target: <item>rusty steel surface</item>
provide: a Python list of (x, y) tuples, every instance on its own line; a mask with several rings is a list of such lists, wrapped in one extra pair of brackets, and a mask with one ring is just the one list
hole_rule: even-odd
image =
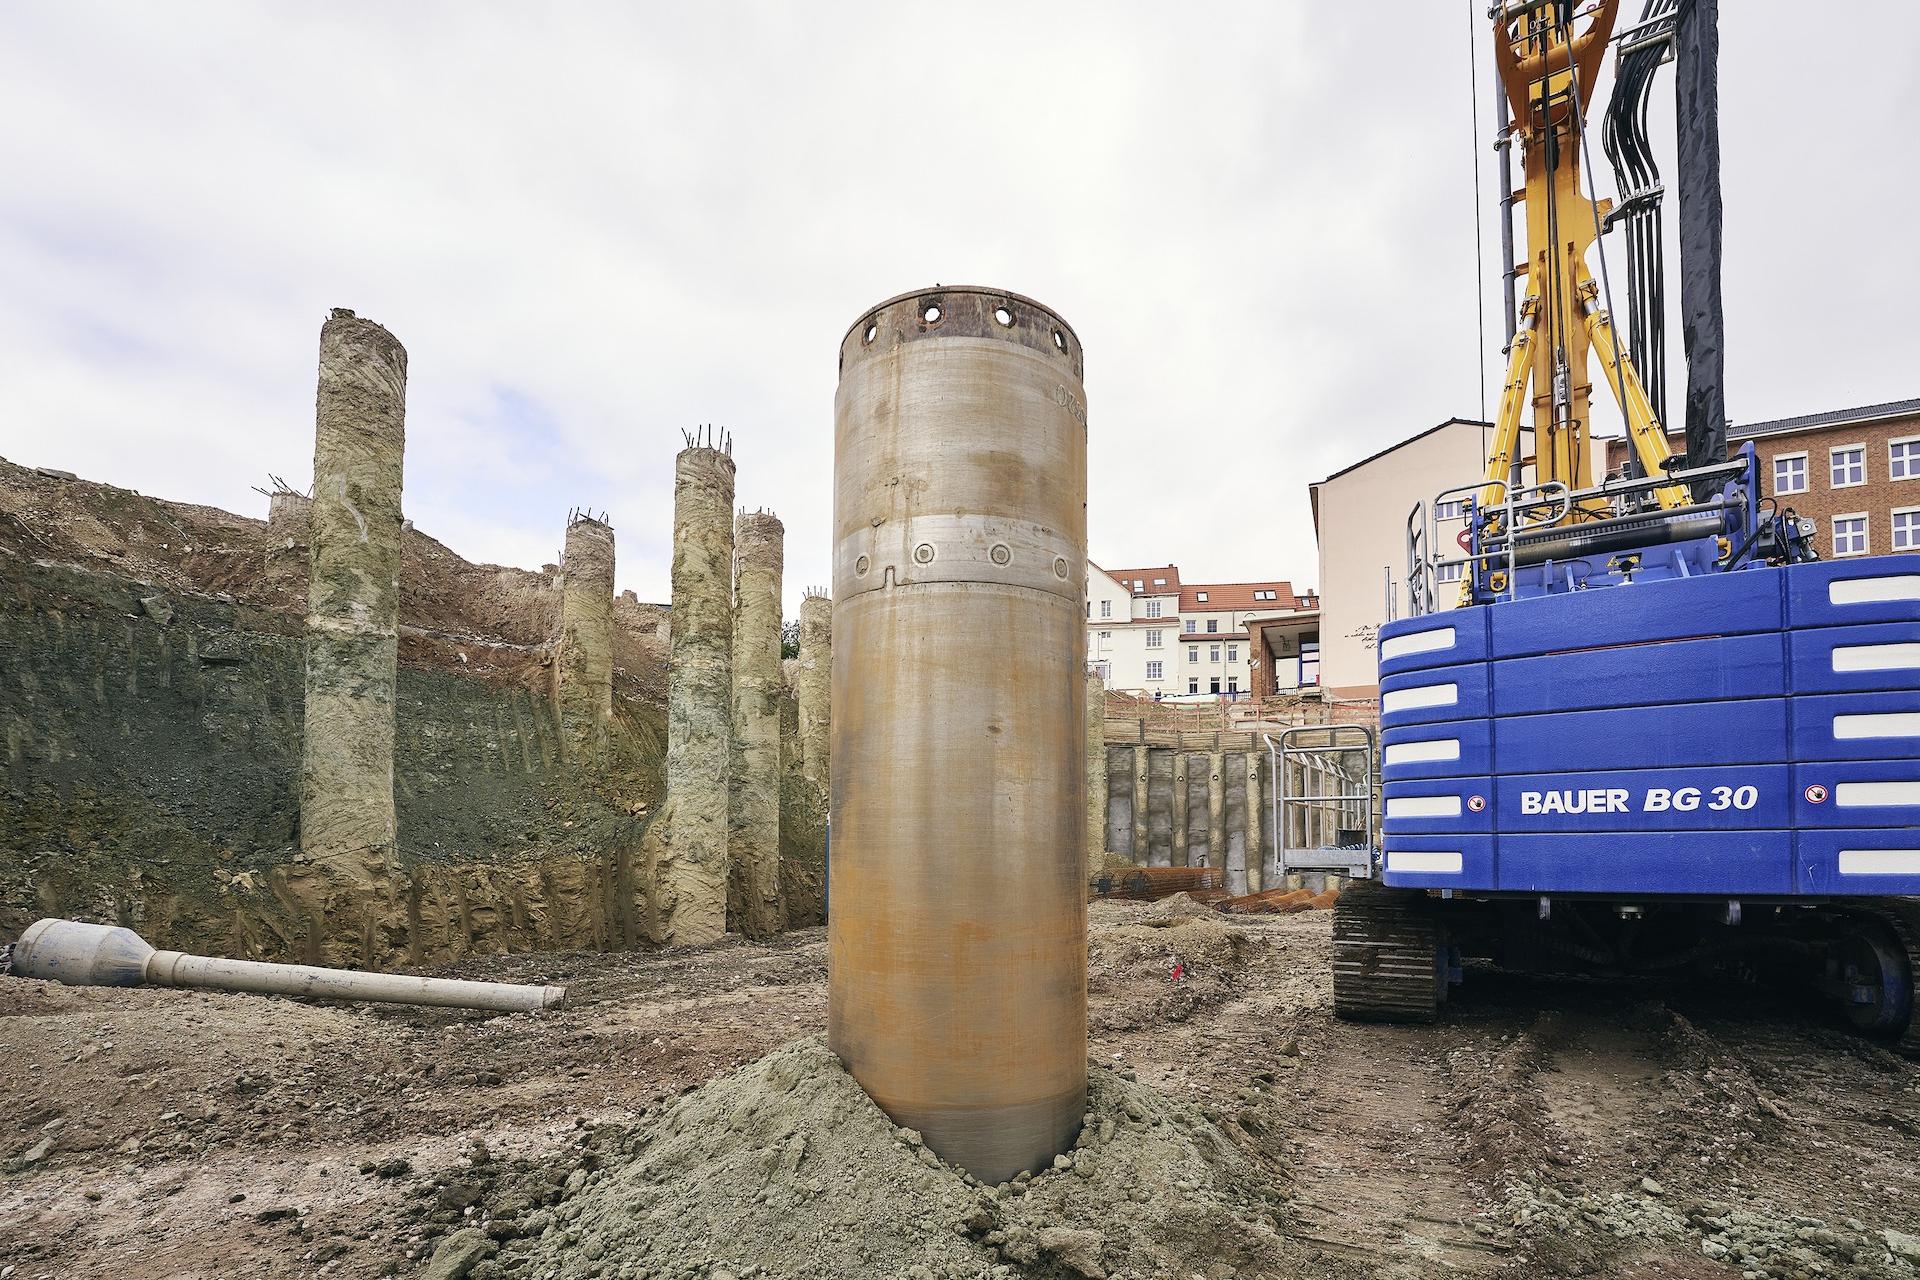
[(991, 1184), (1046, 1165), (1074, 1141), (1086, 1103), (1085, 678), (1086, 415), (1079, 341), (1065, 322), (1035, 301), (1001, 291), (948, 287), (899, 296), (866, 312), (843, 339), (836, 413), (829, 1043), (870, 1095), (897, 1123), (919, 1130), (933, 1151)]

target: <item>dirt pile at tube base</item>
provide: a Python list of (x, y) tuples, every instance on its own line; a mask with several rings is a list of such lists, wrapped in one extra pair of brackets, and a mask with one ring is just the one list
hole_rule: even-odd
[(912, 1131), (896, 1128), (817, 1038), (790, 1044), (651, 1111), (633, 1127), (603, 1128), (580, 1146), (570, 1171), (530, 1180), (546, 1197), (519, 1195), (519, 1216), (484, 1228), (504, 1245), (483, 1274), (514, 1277), (702, 1277), (904, 1277), (937, 1280), (994, 1276), (1101, 1280), (1278, 1275), (1277, 1170), (1259, 1167), (1227, 1133), (1199, 1112), (1113, 1070), (1090, 1069), (1089, 1111), (1077, 1146), (1047, 1169), (994, 1188), (942, 1163)]

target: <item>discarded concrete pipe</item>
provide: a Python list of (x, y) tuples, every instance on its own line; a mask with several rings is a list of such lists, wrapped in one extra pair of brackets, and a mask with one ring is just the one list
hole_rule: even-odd
[(531, 1011), (561, 1007), (565, 1000), (565, 988), (455, 980), (215, 958), (155, 949), (128, 928), (45, 918), (30, 926), (13, 948), (12, 970), (16, 975), (80, 986), (167, 986), (506, 1011)]
[(843, 339), (836, 408), (834, 601), (831, 689), (831, 871), (829, 1043), (867, 1092), (897, 1123), (920, 1131), (931, 1150), (988, 1183), (1043, 1169), (1075, 1139), (1086, 1101), (1084, 622), (1087, 441), (1081, 346), (1067, 323), (1035, 301), (998, 290), (938, 288), (889, 300), (864, 314)]

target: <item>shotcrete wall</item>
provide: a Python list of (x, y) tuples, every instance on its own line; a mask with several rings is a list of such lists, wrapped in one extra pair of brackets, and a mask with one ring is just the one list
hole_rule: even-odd
[(734, 460), (719, 448), (696, 445), (684, 449), (676, 458), (672, 579), (672, 619), (668, 701), (667, 802), (648, 840), (648, 863), (656, 889), (651, 933), (663, 944), (688, 944), (712, 941), (725, 934), (732, 723), (732, 604)]
[(784, 528), (772, 513), (740, 513), (736, 526), (732, 674), (733, 739), (729, 851), (734, 912), (740, 931), (753, 938), (769, 938), (786, 927), (780, 880), (781, 761), (780, 702), (783, 686), (780, 647)]
[(1182, 752), (1186, 765), (1187, 787), (1186, 800), (1187, 856), (1185, 866), (1200, 867), (1211, 865), (1211, 830), (1209, 806), (1208, 755)]
[(565, 538), (560, 636), (553, 663), (555, 700), (568, 749), (582, 762), (598, 762), (606, 753), (613, 706), (615, 540), (611, 525), (584, 515), (571, 517)]
[[(1237, 894), (1273, 882), (1274, 840), (1264, 805), (1266, 796), (1265, 757), (1258, 753), (1193, 751), (1142, 744), (1108, 743), (1094, 769), (1110, 788), (1105, 808), (1106, 844), (1114, 856), (1145, 865), (1213, 866), (1226, 872), (1226, 887)], [(1139, 778), (1145, 778), (1145, 809), (1136, 808)], [(1134, 843), (1140, 831), (1147, 833), (1143, 847)], [(1248, 849), (1260, 852), (1249, 867)]]
[(1086, 867), (1090, 876), (1098, 873), (1106, 858), (1106, 814), (1108, 797), (1104, 724), (1105, 686), (1103, 678), (1094, 670), (1086, 674), (1086, 728), (1085, 755), (1088, 774)]
[(1134, 796), (1133, 777), (1133, 748), (1122, 745), (1109, 745), (1106, 749), (1107, 801), (1106, 847), (1115, 856), (1128, 861), (1142, 861), (1136, 856), (1132, 816)]
[(1147, 786), (1148, 808), (1147, 813), (1148, 863), (1158, 866), (1171, 865), (1172, 829), (1172, 753), (1153, 752), (1148, 754)]

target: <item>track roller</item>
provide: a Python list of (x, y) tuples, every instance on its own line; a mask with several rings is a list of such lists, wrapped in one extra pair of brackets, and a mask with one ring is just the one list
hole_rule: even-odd
[(1445, 938), (1433, 904), (1422, 891), (1388, 888), (1370, 880), (1349, 884), (1333, 907), (1333, 995), (1336, 1015), (1351, 1021), (1432, 1022), (1447, 991)]

